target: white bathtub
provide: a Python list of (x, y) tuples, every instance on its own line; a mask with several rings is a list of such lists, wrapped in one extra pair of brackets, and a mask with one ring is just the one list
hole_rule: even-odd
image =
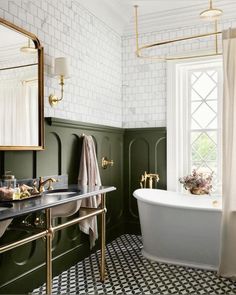
[(196, 196), (155, 189), (137, 189), (133, 195), (138, 201), (138, 205), (143, 243), (142, 253), (146, 258), (157, 261), (200, 268), (214, 270), (218, 269), (219, 259), (220, 233), (221, 216), (222, 206), (220, 197), (215, 197), (206, 195), (202, 196)]

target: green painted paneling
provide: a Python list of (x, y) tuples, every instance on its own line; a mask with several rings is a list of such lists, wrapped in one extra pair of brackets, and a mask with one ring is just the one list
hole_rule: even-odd
[(140, 232), (139, 218), (138, 213), (137, 202), (133, 195), (134, 190), (140, 188), (140, 180), (141, 176), (145, 171), (148, 173), (156, 173), (160, 175), (160, 179), (155, 188), (166, 189), (166, 128), (143, 128), (141, 129), (126, 129), (124, 139), (124, 210), (125, 214), (126, 230), (132, 233)]
[[(133, 191), (139, 187), (140, 176), (145, 170), (148, 172), (159, 173), (161, 178), (158, 187), (166, 188), (166, 128), (134, 129), (121, 129), (54, 118), (46, 118), (45, 123), (45, 133), (46, 147), (45, 151), (31, 152), (0, 152), (0, 173), (9, 170), (19, 178), (32, 178), (47, 175), (68, 174), (70, 183), (76, 183), (77, 181), (82, 144), (83, 140), (80, 134), (92, 135), (95, 142), (99, 167), (103, 185), (113, 185), (118, 189), (109, 194), (107, 200), (107, 240), (109, 241), (126, 232), (134, 233), (139, 232), (139, 221), (136, 201), (132, 196)], [(38, 241), (0, 255), (0, 294), (13, 293), (26, 293), (40, 285), (45, 281), (44, 248), (44, 240)], [(56, 234), (53, 243), (53, 273), (57, 275), (89, 254), (88, 237), (80, 232), (78, 226), (73, 226)], [(10, 230), (1, 238), (0, 243), (3, 244), (20, 236), (25, 236), (24, 232)], [(101, 158), (104, 156), (114, 160), (114, 167), (105, 170), (101, 168)], [(14, 221), (15, 225), (20, 222), (22, 218)]]
[[(123, 173), (122, 169), (123, 155), (123, 131), (122, 129), (96, 125), (85, 124), (77, 122), (48, 118), (45, 123), (45, 131), (46, 147), (45, 151), (33, 152), (2, 152), (0, 156), (0, 171), (10, 170), (18, 178), (30, 178), (48, 175), (69, 174), (69, 183), (77, 183), (80, 156), (83, 139), (80, 134), (92, 135), (96, 144), (98, 161), (103, 185), (112, 185), (117, 186), (118, 190), (109, 194), (107, 200), (107, 240), (117, 237), (121, 232), (123, 220)], [(43, 240), (38, 241), (0, 255), (0, 293), (23, 293), (28, 292), (41, 284), (45, 281), (44, 265), (45, 257)], [(53, 241), (53, 254), (54, 260), (53, 267), (54, 275), (58, 274), (89, 254), (88, 237), (80, 232), (78, 226), (72, 226), (56, 234)], [(4, 234), (0, 242), (3, 244), (20, 236), (25, 236), (26, 232), (19, 232), (11, 230)], [(110, 158), (114, 158), (115, 162), (115, 166), (104, 171), (101, 167), (101, 159), (104, 155)], [(18, 225), (22, 218), (13, 222)]]
[(36, 159), (37, 157), (36, 165), (36, 169), (37, 177), (45, 175), (60, 175), (61, 173), (61, 154), (62, 152), (61, 139), (58, 135), (58, 134), (54, 132), (54, 130), (47, 125), (46, 124), (45, 131), (46, 131), (45, 138), (46, 146), (44, 151), (37, 152)]
[(18, 151), (14, 152), (10, 151), (9, 152), (5, 152), (5, 165), (4, 170), (6, 171), (4, 172), (9, 171), (17, 177), (15, 178), (21, 178), (23, 179), (30, 178), (35, 175), (34, 174), (34, 152), (32, 151)]

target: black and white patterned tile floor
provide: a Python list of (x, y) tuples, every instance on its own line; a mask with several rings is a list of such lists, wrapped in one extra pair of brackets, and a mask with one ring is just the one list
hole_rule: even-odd
[[(126, 234), (119, 237), (111, 243), (107, 245), (106, 261), (107, 265), (107, 278), (105, 283), (99, 282), (99, 263), (100, 251), (98, 251), (53, 279), (53, 294), (236, 294), (236, 283), (224, 278), (219, 278), (215, 272), (159, 263), (150, 261), (144, 258), (141, 253), (142, 243), (140, 236)], [(45, 294), (45, 284), (38, 289), (34, 290), (33, 294)]]

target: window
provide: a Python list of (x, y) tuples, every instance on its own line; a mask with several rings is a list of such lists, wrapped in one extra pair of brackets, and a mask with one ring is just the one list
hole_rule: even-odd
[(178, 191), (182, 189), (181, 185), (178, 182), (179, 177), (189, 174), (194, 169), (203, 172), (209, 173), (214, 172), (214, 191), (219, 193), (221, 189), (221, 120), (222, 84), (222, 63), (221, 59), (207, 60), (191, 62), (173, 62), (168, 65), (168, 75), (167, 112), (167, 173), (168, 189)]

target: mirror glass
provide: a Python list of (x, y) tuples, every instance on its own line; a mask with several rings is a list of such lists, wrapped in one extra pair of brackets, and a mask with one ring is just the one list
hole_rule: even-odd
[(21, 31), (18, 31), (14, 28), (9, 27), (4, 24), (0, 24), (0, 112), (0, 149), (5, 150), (12, 149), (17, 150), (21, 150), (39, 149), (43, 148), (42, 135), (42, 122), (43, 118), (42, 101), (42, 91), (38, 91), (42, 85), (42, 81), (39, 81), (43, 74), (38, 72), (42, 66), (39, 64), (40, 60), (39, 48), (37, 48), (37, 43), (32, 38)]

